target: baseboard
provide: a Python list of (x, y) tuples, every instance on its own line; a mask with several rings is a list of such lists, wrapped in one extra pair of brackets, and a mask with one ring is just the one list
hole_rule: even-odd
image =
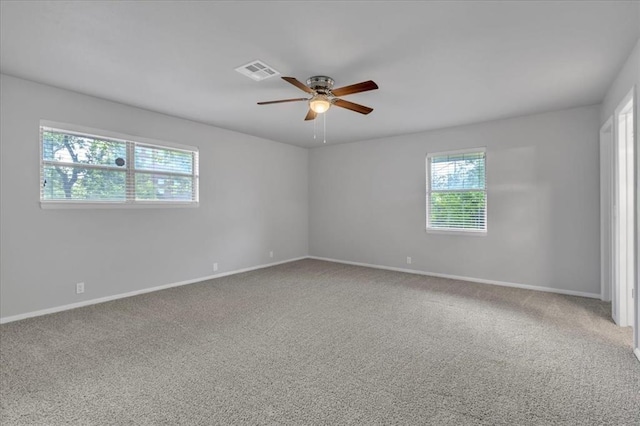
[(640, 348), (635, 348), (634, 351), (634, 353), (639, 361), (640, 361)]
[[(190, 284), (251, 271), (305, 259), (313, 259), (338, 263), (421, 275), (460, 280), (478, 283), (495, 285), (576, 296), (599, 299), (602, 295), (594, 293), (590, 293), (536, 286), (492, 280), (429, 272), (405, 268), (401, 268), (357, 262), (314, 256), (303, 256), (300, 257), (216, 274), (197, 278), (114, 295), (79, 302), (6, 317), (0, 317), (0, 324), (8, 323), (25, 319), (69, 310), (142, 294)], [(640, 351), (636, 349), (635, 354), (640, 360)]]
[(115, 295), (92, 299), (70, 304), (30, 312), (11, 316), (3, 317), (0, 318), (0, 324), (8, 323), (25, 319), (78, 308), (101, 303), (166, 289), (176, 287), (192, 284), (208, 280), (232, 275), (292, 262), (307, 258), (307, 255), (302, 257), (294, 258), (276, 262), (225, 272), (203, 277), (172, 283), (153, 287)]
[(591, 293), (537, 286), (493, 280), (453, 275), (429, 272), (425, 271), (403, 268), (392, 267), (379, 265), (328, 258), (313, 256), (307, 258), (351, 265), (368, 267), (373, 268), (407, 273), (428, 276), (453, 279), (477, 283), (488, 284), (538, 291), (591, 298), (600, 299), (601, 295), (598, 293)]

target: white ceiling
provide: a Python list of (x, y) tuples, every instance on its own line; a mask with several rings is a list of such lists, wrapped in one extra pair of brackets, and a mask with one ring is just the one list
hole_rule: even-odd
[(320, 74), (334, 77), (337, 87), (371, 79), (379, 85), (379, 90), (347, 96), (347, 100), (375, 108), (369, 116), (334, 107), (327, 114), (327, 143), (343, 143), (583, 105), (598, 103), (640, 36), (640, 2), (238, 2), (110, 2), (1, 2), (0, 72), (108, 99), (253, 135), (306, 147), (322, 145), (322, 139), (313, 140), (313, 123), (302, 121), (308, 108), (303, 102), (260, 106), (255, 102), (306, 96), (302, 92), (277, 77), (256, 83), (233, 69), (257, 58), (283, 73), (305, 82), (308, 76)]

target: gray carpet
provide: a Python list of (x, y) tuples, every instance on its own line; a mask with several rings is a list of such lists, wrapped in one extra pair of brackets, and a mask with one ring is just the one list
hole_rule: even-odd
[(394, 424), (623, 425), (640, 424), (640, 365), (631, 351), (631, 330), (618, 328), (610, 320), (609, 305), (596, 300), (434, 278), (310, 260), (306, 260), (0, 326), (1, 425), (200, 424)]

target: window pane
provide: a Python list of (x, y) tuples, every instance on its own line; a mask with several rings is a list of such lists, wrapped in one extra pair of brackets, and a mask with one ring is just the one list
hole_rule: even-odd
[[(126, 142), (114, 141), (82, 136), (43, 129), (42, 133), (43, 159), (47, 161), (57, 161), (71, 163), (101, 165), (126, 168)], [(120, 159), (125, 161), (122, 165), (116, 164), (116, 159)]]
[(91, 134), (41, 125), (41, 201), (94, 201), (113, 202), (122, 206), (149, 200), (164, 202), (187, 201), (198, 202), (198, 148), (192, 149), (140, 143), (115, 136), (114, 138), (98, 136), (92, 131), (87, 131)]
[(167, 149), (157, 147), (141, 145), (136, 144), (135, 149), (135, 168), (139, 170), (191, 174), (193, 169), (193, 157), (191, 152)]
[(484, 153), (466, 153), (431, 157), (431, 177), (430, 182), (432, 190), (453, 190), (484, 189), (485, 185), (485, 157)]
[(429, 227), (436, 228), (485, 229), (485, 219), (486, 197), (485, 192), (479, 191), (471, 192), (443, 192), (431, 193), (430, 197), (429, 216)]
[(125, 201), (125, 187), (126, 172), (117, 170), (86, 169), (79, 167), (65, 167), (45, 165), (44, 169), (43, 192), (42, 200), (73, 200), (96, 201)]
[(174, 176), (163, 174), (137, 173), (135, 177), (135, 184), (136, 200), (181, 201), (193, 201), (193, 186), (192, 177), (180, 176)]

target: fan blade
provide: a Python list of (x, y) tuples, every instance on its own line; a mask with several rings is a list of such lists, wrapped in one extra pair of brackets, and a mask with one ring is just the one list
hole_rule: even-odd
[(305, 118), (305, 121), (312, 120), (313, 120), (317, 117), (317, 113), (314, 111), (310, 109), (309, 110)]
[(333, 102), (334, 105), (357, 112), (363, 114), (368, 114), (373, 111), (373, 109), (365, 106), (347, 101), (340, 99), (335, 99)]
[(331, 91), (333, 95), (337, 97), (351, 94), (356, 93), (378, 89), (378, 87), (376, 83), (371, 80), (335, 89)]
[(291, 102), (302, 101), (306, 101), (309, 99), (305, 98), (296, 98), (294, 99), (289, 99), (272, 101), (260, 102), (256, 103), (259, 105), (263, 105), (279, 103)]
[(304, 91), (311, 94), (314, 94), (315, 92), (307, 86), (293, 77), (280, 77), (284, 80)]

